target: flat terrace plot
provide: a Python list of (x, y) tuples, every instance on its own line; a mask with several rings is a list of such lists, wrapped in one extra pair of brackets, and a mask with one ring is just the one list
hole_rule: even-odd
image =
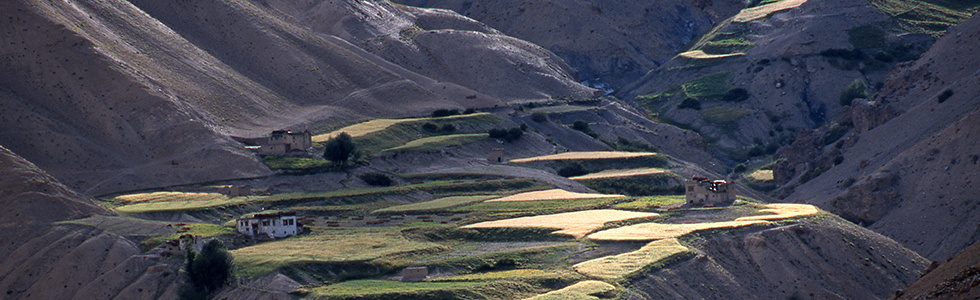
[(744, 9), (738, 14), (732, 18), (732, 21), (737, 22), (747, 22), (763, 18), (773, 13), (798, 7), (808, 0), (783, 0), (783, 1), (762, 5), (750, 8)]
[(585, 280), (558, 290), (553, 291), (529, 298), (523, 300), (554, 300), (577, 299), (598, 299), (594, 295), (606, 294), (615, 291), (616, 287), (606, 282), (591, 280)]
[(358, 137), (377, 132), (382, 131), (393, 125), (404, 122), (410, 122), (414, 121), (425, 120), (425, 118), (418, 118), (416, 119), (376, 119), (348, 126), (326, 134), (316, 135), (311, 138), (313, 142), (321, 143), (337, 136), (341, 133), (345, 132), (352, 137)]
[(694, 51), (689, 51), (678, 54), (678, 56), (685, 58), (692, 59), (706, 59), (725, 58), (741, 56), (746, 55), (743, 53), (717, 54), (708, 54), (701, 50), (692, 50)]
[(573, 266), (576, 271), (590, 277), (605, 280), (615, 280), (622, 279), (639, 272), (650, 266), (673, 257), (685, 254), (689, 252), (688, 248), (680, 244), (677, 239), (671, 238), (652, 242), (635, 251), (612, 256), (608, 256), (580, 263)]
[(309, 299), (330, 299), (331, 297), (344, 296), (353, 297), (371, 295), (375, 295), (392, 294), (392, 296), (398, 296), (408, 292), (462, 288), (488, 284), (484, 282), (404, 282), (385, 280), (352, 280), (321, 287), (314, 288)]
[(582, 160), (605, 159), (618, 159), (642, 157), (652, 156), (656, 156), (656, 153), (642, 152), (629, 152), (607, 151), (596, 151), (592, 152), (571, 152), (527, 158), (511, 160), (510, 163), (521, 163), (541, 161), (570, 160)]
[(576, 238), (580, 238), (610, 222), (620, 221), (632, 219), (655, 217), (660, 215), (655, 213), (637, 212), (604, 209), (602, 210), (593, 210), (563, 213), (548, 215), (525, 217), (477, 223), (464, 226), (462, 228), (542, 228), (559, 229), (552, 234), (563, 234), (572, 236)]
[(446, 250), (443, 246), (434, 243), (411, 240), (403, 236), (398, 228), (331, 228), (313, 227), (310, 234), (272, 241), (230, 251), (245, 275), (255, 275), (264, 274), (281, 267), (293, 264), (324, 262), (341, 262), (368, 261), (389, 255), (421, 251), (433, 251)]
[(490, 136), (486, 133), (473, 133), (471, 134), (458, 134), (438, 136), (429, 137), (413, 140), (401, 146), (385, 149), (383, 151), (398, 151), (402, 150), (425, 151), (432, 151), (454, 146), (459, 146), (485, 139)]
[(410, 204), (395, 206), (377, 210), (372, 213), (395, 213), (404, 212), (427, 211), (433, 211), (480, 202), (488, 199), (500, 197), (496, 195), (478, 195), (474, 196), (460, 196), (446, 197), (435, 199), (428, 201)]
[(748, 177), (754, 180), (759, 181), (771, 181), (774, 179), (772, 170), (757, 170), (748, 175)]
[(537, 191), (521, 193), (501, 198), (484, 201), (488, 203), (499, 202), (512, 202), (535, 201), (560, 200), (585, 199), (623, 198), (626, 196), (622, 195), (600, 194), (579, 193), (571, 192), (559, 189), (550, 189), (552, 190)]
[(645, 223), (606, 230), (590, 234), (587, 238), (592, 240), (605, 241), (648, 241), (675, 238), (694, 232), (699, 231), (717, 229), (727, 229), (767, 223), (769, 222), (760, 220), (749, 221), (707, 222), (706, 223), (676, 224)]
[(804, 204), (780, 203), (775, 203), (771, 204), (766, 204), (764, 209), (758, 210), (763, 215), (741, 217), (736, 219), (736, 221), (774, 220), (788, 219), (808, 216), (817, 214), (819, 211), (815, 206)]
[(668, 172), (667, 170), (660, 168), (641, 168), (639, 169), (632, 169), (620, 170), (618, 169), (606, 170), (595, 173), (588, 174), (580, 176), (570, 177), (571, 180), (583, 180), (598, 179), (613, 178), (637, 176), (656, 174), (660, 174)]
[(140, 213), (162, 211), (172, 211), (195, 210), (217, 207), (243, 204), (247, 202), (248, 197), (238, 197), (230, 198), (224, 195), (215, 193), (195, 193), (173, 192), (156, 192), (152, 193), (144, 193), (119, 196), (114, 198), (114, 201), (128, 203), (115, 208), (116, 211), (124, 213)]

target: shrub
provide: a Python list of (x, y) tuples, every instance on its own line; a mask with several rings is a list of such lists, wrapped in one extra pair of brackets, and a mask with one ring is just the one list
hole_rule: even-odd
[(373, 186), (390, 186), (395, 182), (391, 178), (384, 174), (380, 173), (367, 173), (358, 177), (366, 183)]
[(462, 114), (467, 115), (476, 113), (476, 110), (473, 108), (466, 108), (468, 109), (464, 110)]
[(757, 144), (756, 145), (752, 145), (747, 151), (747, 156), (752, 157), (760, 156), (766, 153), (763, 147)]
[(953, 91), (948, 89), (947, 89), (940, 94), (937, 99), (939, 104), (944, 102), (953, 95)]
[(629, 140), (622, 137), (619, 137), (615, 144), (611, 145), (614, 148), (619, 151), (636, 152), (657, 152), (658, 150), (656, 147), (642, 142)]
[(196, 253), (190, 245), (186, 248), (187, 253), (184, 267), (188, 277), (190, 286), (186, 284), (180, 288), (180, 299), (206, 299), (208, 295), (212, 293), (229, 281), (231, 277), (231, 271), (233, 266), (232, 257), (228, 252), (221, 240), (213, 239), (204, 245), (203, 249), (200, 253)]
[(434, 111), (433, 111), (431, 115), (434, 118), (458, 115), (460, 114), (459, 110), (455, 109), (438, 109)]
[(869, 97), (866, 91), (867, 85), (860, 79), (856, 79), (850, 83), (850, 85), (843, 91), (842, 91), (839, 98), (840, 104), (842, 106), (850, 105), (854, 99), (863, 98)]
[(833, 161), (834, 165), (838, 165), (842, 163), (844, 159), (843, 156), (836, 156)]
[(700, 101), (697, 100), (693, 98), (686, 98), (676, 107), (679, 109), (689, 109), (700, 110), (701, 106)]
[(742, 88), (736, 88), (728, 91), (723, 97), (723, 101), (734, 102), (740, 102), (744, 101), (748, 99), (750, 95), (749, 95), (748, 91)]
[(426, 123), (421, 126), (421, 127), (424, 131), (431, 132), (435, 132), (438, 130), (438, 126), (436, 124), (432, 123)]
[(542, 112), (536, 112), (531, 115), (531, 117), (532, 121), (539, 122), (539, 123), (548, 121), (548, 115)]
[(829, 145), (835, 142), (845, 135), (849, 131), (849, 127), (843, 126), (836, 126), (830, 130), (827, 135), (824, 139), (824, 145)]
[(350, 135), (345, 132), (342, 132), (336, 137), (329, 139), (325, 144), (325, 148), (323, 156), (324, 158), (333, 162), (339, 162), (345, 164), (350, 157), (355, 151), (356, 147)]
[(495, 128), (496, 129), (491, 129), (488, 131), (489, 137), (493, 138), (502, 139), (506, 137), (507, 135), (507, 130), (503, 129), (499, 129)]
[(591, 129), (588, 123), (582, 120), (577, 120), (573, 122), (573, 124), (572, 129), (583, 132), (587, 132), (591, 130)]
[(440, 131), (444, 133), (453, 133), (457, 131), (457, 127), (452, 124), (446, 124), (441, 127)]
[(740, 163), (733, 168), (733, 172), (736, 173), (742, 173), (746, 171), (747, 171), (747, 167), (744, 164)]
[(512, 142), (517, 140), (522, 137), (524, 132), (518, 127), (508, 129), (490, 129), (488, 132), (489, 137), (504, 140), (508, 142)]
[(573, 163), (560, 168), (556, 171), (559, 176), (567, 177), (571, 177), (585, 175), (589, 173), (582, 164), (578, 163)]

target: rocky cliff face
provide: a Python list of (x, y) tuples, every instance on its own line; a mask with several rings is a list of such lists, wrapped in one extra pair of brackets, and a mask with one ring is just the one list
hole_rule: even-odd
[(106, 214), (111, 213), (96, 206), (22, 158), (0, 146), (0, 189), (0, 204), (6, 209), (0, 216), (0, 241), (0, 252), (5, 253), (0, 259), (0, 295), (5, 299), (107, 299), (111, 298), (130, 299), (175, 299), (178, 264), (165, 264), (160, 256), (143, 255), (137, 244), (117, 235), (90, 228), (57, 225), (57, 222), (93, 214)]
[(744, 4), (739, 1), (596, 1), (586, 0), (564, 1), (475, 1), (453, 0), (398, 0), (397, 3), (415, 6), (448, 9), (488, 25), (504, 33), (539, 45), (555, 53), (571, 65), (578, 73), (578, 79), (586, 84), (610, 93), (621, 88), (662, 64), (693, 40), (713, 27), (720, 21), (736, 13)]
[[(974, 158), (978, 157), (977, 137), (969, 128), (977, 127), (980, 117), (977, 113), (980, 78), (977, 68), (980, 62), (967, 52), (976, 47), (980, 30), (980, 20), (974, 17), (953, 28), (916, 62), (901, 67), (890, 75), (881, 92), (872, 100), (874, 104), (868, 115), (888, 116), (867, 121), (849, 134), (855, 144), (842, 146), (842, 162), (794, 190), (786, 200), (815, 203), (857, 222), (867, 224), (870, 228), (893, 238), (930, 259), (943, 260), (978, 240), (977, 213), (980, 203), (972, 196), (980, 192), (973, 183), (976, 167)], [(856, 117), (853, 124), (860, 124)]]

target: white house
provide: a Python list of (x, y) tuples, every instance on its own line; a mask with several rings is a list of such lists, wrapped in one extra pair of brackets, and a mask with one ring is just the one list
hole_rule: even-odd
[(297, 226), (296, 219), (296, 212), (292, 211), (281, 212), (260, 214), (256, 214), (246, 217), (238, 218), (236, 228), (238, 232), (248, 236), (258, 237), (259, 236), (266, 236), (270, 238), (280, 238), (295, 235), (300, 232)]

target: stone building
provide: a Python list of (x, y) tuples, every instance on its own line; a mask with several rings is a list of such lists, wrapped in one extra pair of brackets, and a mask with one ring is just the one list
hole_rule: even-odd
[(489, 152), (488, 157), (488, 161), (491, 163), (503, 163), (504, 148), (494, 148)]
[(413, 267), (408, 267), (402, 270), (402, 277), (401, 281), (408, 282), (416, 282), (424, 280), (428, 277), (428, 268), (425, 266), (417, 266)]
[(234, 139), (246, 145), (247, 149), (254, 151), (262, 155), (284, 155), (296, 152), (300, 152), (304, 153), (309, 151), (313, 146), (312, 139), (312, 135), (308, 130), (300, 132), (296, 131), (280, 130), (272, 132), (269, 137), (249, 138), (234, 137)]
[(240, 218), (237, 220), (236, 227), (237, 231), (242, 234), (247, 236), (258, 237), (280, 238), (295, 235), (300, 232), (297, 223), (296, 212), (290, 211), (284, 212), (268, 213), (262, 214), (262, 213)]
[(736, 194), (734, 186), (730, 186), (730, 183), (724, 180), (710, 180), (704, 177), (695, 177), (685, 181), (685, 196), (687, 205), (698, 206), (709, 206), (729, 204), (736, 199)]

